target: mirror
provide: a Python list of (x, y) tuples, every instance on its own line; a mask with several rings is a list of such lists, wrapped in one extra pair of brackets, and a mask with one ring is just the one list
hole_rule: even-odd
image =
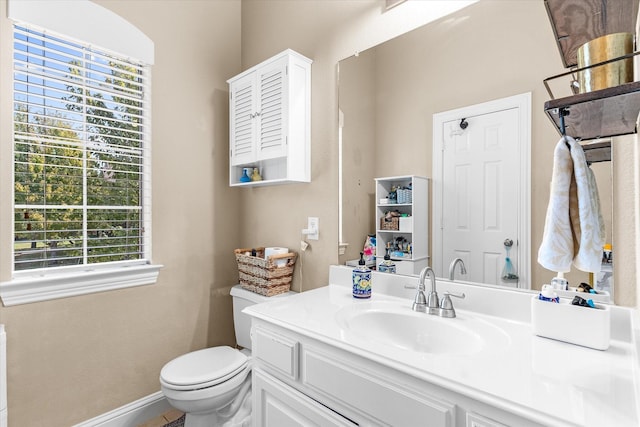
[[(556, 275), (537, 265), (537, 254), (543, 233), (552, 168), (553, 150), (560, 136), (543, 111), (543, 104), (549, 98), (542, 82), (546, 77), (564, 72), (543, 2), (507, 2), (483, 1), (341, 61), (338, 65), (340, 125), (339, 135), (342, 158), (342, 202), (343, 222), (341, 239), (350, 245), (340, 259), (341, 263), (358, 258), (367, 234), (376, 232), (374, 178), (407, 175), (432, 176), (432, 119), (434, 114), (527, 92), (532, 92), (531, 185), (531, 242), (519, 241), (519, 245), (529, 245), (532, 288), (538, 288)], [(600, 162), (591, 166), (597, 178), (608, 242), (611, 241), (612, 219), (612, 176), (611, 162)], [(590, 281), (589, 274), (575, 270), (566, 276), (572, 286)]]

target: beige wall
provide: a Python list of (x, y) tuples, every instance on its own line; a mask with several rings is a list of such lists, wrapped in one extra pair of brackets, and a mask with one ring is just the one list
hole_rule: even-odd
[[(293, 286), (295, 290), (306, 290), (326, 285), (328, 278), (328, 265), (338, 263), (338, 156), (337, 65), (338, 61), (434, 19), (425, 15), (419, 2), (411, 2), (382, 15), (383, 2), (374, 0), (308, 0), (302, 1), (280, 0), (242, 0), (242, 68), (248, 68), (287, 48), (291, 48), (312, 59), (312, 115), (311, 120), (312, 182), (308, 184), (242, 189), (240, 210), (243, 215), (242, 247), (274, 244), (300, 250), (301, 229), (305, 227), (308, 215), (320, 218), (320, 240), (311, 242), (311, 246), (298, 260)], [(355, 241), (348, 242), (352, 247), (361, 247), (365, 241), (363, 236)]]
[[(156, 285), (0, 309), (0, 322), (6, 325), (8, 336), (9, 413), (11, 427), (68, 426), (100, 414), (159, 390), (157, 377), (162, 364), (181, 353), (211, 345), (233, 342), (229, 288), (237, 279), (232, 248), (261, 245), (280, 245), (298, 249), (307, 215), (320, 217), (320, 240), (314, 242), (298, 263), (293, 289), (311, 289), (327, 284), (328, 265), (338, 262), (337, 180), (338, 174), (336, 62), (417, 25), (408, 18), (399, 25), (390, 25), (381, 14), (380, 2), (356, 0), (283, 0), (203, 1), (101, 0), (97, 1), (140, 27), (156, 44), (156, 64), (153, 69), (153, 172), (154, 262), (165, 264)], [(312, 102), (312, 183), (250, 189), (228, 187), (228, 101), (226, 79), (286, 48), (291, 48), (313, 59)], [(524, 37), (525, 46), (548, 45), (551, 51), (538, 53), (546, 62), (536, 64), (533, 103), (534, 116), (533, 131), (534, 149), (549, 155), (557, 136), (540, 111), (547, 96), (541, 91), (540, 79), (560, 70), (561, 65), (544, 14), (542, 1), (520, 2), (487, 1), (487, 9), (481, 8), (479, 13), (492, 13), (502, 22), (531, 22), (532, 31)], [(10, 24), (3, 15), (0, 19), (0, 199), (10, 201), (11, 157), (11, 100), (6, 96), (11, 90)], [(433, 109), (439, 111), (525, 91), (520, 73), (535, 71), (517, 68), (489, 86), (485, 82), (464, 81), (464, 89), (434, 97)], [(11, 260), (6, 248), (11, 246), (11, 210), (8, 202), (0, 204), (0, 280), (8, 279)], [(464, 65), (434, 64), (437, 79), (449, 71), (460, 78), (468, 76)], [(547, 189), (537, 189), (532, 200), (546, 207)], [(510, 35), (497, 32), (489, 42), (499, 47)], [(504, 49), (504, 66), (520, 65), (507, 61), (513, 52)], [(450, 33), (444, 34), (440, 46), (449, 50)], [(550, 165), (545, 166), (536, 173), (550, 177)], [(472, 41), (478, 34), (462, 33)], [(6, 10), (6, 0), (0, 0), (0, 9)], [(532, 226), (541, 231), (540, 221)], [(427, 158), (426, 147), (419, 154)]]
[[(156, 62), (152, 69), (153, 261), (164, 265), (157, 284), (59, 300), (0, 308), (0, 323), (6, 324), (8, 343), (8, 400), (10, 427), (66, 427), (104, 413), (159, 390), (158, 375), (163, 364), (180, 354), (211, 345), (234, 344), (229, 289), (238, 279), (232, 249), (237, 246), (241, 220), (237, 215), (238, 193), (228, 187), (228, 91), (226, 80), (240, 71), (240, 1), (100, 0), (100, 4), (114, 11), (137, 26), (154, 41)], [(0, 39), (2, 87), (0, 121), (2, 201), (10, 200), (11, 142), (11, 83), (11, 23), (5, 18), (6, 2), (1, 0)], [(2, 281), (10, 277), (11, 205), (3, 201), (0, 220)]]
[[(378, 73), (378, 83), (417, 76), (424, 86), (404, 93), (390, 91), (377, 103), (390, 107), (378, 115), (397, 125), (384, 135), (380, 127), (376, 138), (387, 144), (399, 140), (410, 145), (410, 155), (388, 159), (380, 148), (375, 155), (377, 177), (412, 173), (431, 175), (432, 114), (526, 92), (532, 92), (532, 217), (531, 226), (532, 282), (535, 287), (548, 282), (555, 274), (539, 267), (536, 262), (549, 194), (553, 149), (560, 138), (542, 109), (549, 97), (543, 85), (543, 79), (564, 71), (543, 2), (535, 0), (513, 2), (483, 0), (402, 38), (426, 37), (428, 42), (413, 43), (415, 52), (401, 59), (388, 55), (378, 62), (394, 63), (402, 60), (402, 72)], [(380, 35), (378, 24), (384, 19), (378, 2), (276, 1), (243, 0), (242, 14), (243, 30), (242, 48), (243, 66), (251, 65), (286, 47), (291, 47), (314, 59), (313, 69), (312, 146), (313, 183), (302, 187), (305, 195), (304, 204), (298, 197), (287, 194), (288, 189), (270, 189), (246, 195), (242, 200), (250, 225), (264, 225), (256, 229), (259, 242), (276, 234), (289, 246), (298, 245), (300, 227), (308, 214), (320, 215), (321, 239), (305, 257), (306, 288), (321, 286), (326, 282), (326, 262), (335, 260), (336, 228), (327, 230), (327, 221), (335, 223), (337, 198), (335, 189), (337, 173), (337, 112), (335, 62), (388, 39), (392, 35)], [(625, 256), (635, 258), (635, 216), (624, 203), (632, 206), (633, 198), (626, 197), (636, 191), (631, 168), (620, 167), (614, 186), (620, 196), (614, 216), (617, 232), (612, 238), (619, 262), (616, 266), (616, 303), (635, 306), (635, 262), (623, 262)], [(284, 201), (292, 227), (278, 227), (281, 217), (261, 215), (266, 203), (273, 198)], [(359, 230), (345, 257), (339, 257), (340, 261), (355, 258), (365, 235)], [(358, 218), (358, 228), (365, 222), (351, 212), (345, 212), (345, 229)], [(568, 277), (574, 283), (588, 280), (587, 274), (573, 273)], [(358, 175), (345, 163), (345, 174)], [(341, 20), (350, 10), (358, 16)], [(362, 189), (372, 197), (373, 187)], [(404, 103), (412, 109), (394, 108)], [(405, 27), (405, 31), (412, 29), (413, 22)], [(608, 196), (605, 184), (602, 196)]]
[[(532, 92), (531, 183), (532, 188), (530, 259), (532, 288), (538, 289), (556, 275), (537, 264), (537, 252), (541, 241), (546, 213), (553, 152), (559, 137), (543, 110), (544, 103), (549, 97), (543, 83), (544, 78), (564, 72), (552, 31), (539, 31), (551, 27), (543, 3), (535, 1), (520, 2), (482, 1), (435, 23), (413, 31), (384, 44), (383, 48), (377, 50), (378, 64), (377, 86), (379, 95), (385, 100), (378, 102), (377, 120), (376, 139), (376, 171), (381, 177), (410, 173), (431, 176), (432, 128), (432, 114), (526, 92)], [(630, 176), (632, 157), (628, 151), (635, 141), (632, 136), (616, 139), (613, 150), (621, 153), (614, 162), (594, 165), (602, 198), (608, 208), (604, 216), (607, 227), (607, 242), (613, 242), (621, 256), (617, 265), (616, 303), (635, 306), (635, 272), (627, 267), (624, 256), (633, 256), (632, 246), (635, 234), (621, 231), (632, 229), (633, 205), (633, 181)], [(611, 215), (612, 190), (611, 164), (616, 164), (616, 194), (617, 234), (614, 240)], [(589, 274), (575, 269), (566, 276), (573, 285), (589, 281)], [(388, 147), (401, 145), (404, 149), (408, 145), (411, 156), (382, 156)], [(398, 80), (413, 82), (413, 85), (396, 84)]]
[[(559, 137), (541, 107), (548, 95), (543, 85), (544, 78), (562, 71), (552, 31), (544, 32), (534, 39), (530, 35), (549, 21), (546, 12), (539, 2), (530, 1), (514, 5), (491, 2), (478, 3), (435, 23), (419, 28), (340, 63), (340, 107), (347, 111), (345, 122), (345, 154), (356, 149), (360, 152), (368, 151), (375, 163), (363, 166), (345, 159), (346, 170), (351, 174), (373, 173), (377, 176), (417, 175), (432, 176), (432, 116), (437, 113), (526, 92), (533, 93), (532, 126), (536, 130), (531, 149), (532, 187), (534, 192), (548, 191), (550, 179), (553, 149)], [(376, 95), (375, 109), (366, 120), (375, 124), (374, 134), (360, 139), (346, 132), (362, 120), (346, 102), (353, 101), (359, 112), (368, 101), (360, 94), (349, 100), (350, 85), (360, 84), (373, 74), (375, 83), (370, 93)], [(547, 203), (533, 203), (531, 211), (532, 221), (532, 239), (525, 242), (531, 254), (532, 286), (538, 288), (554, 275), (537, 264), (537, 252), (541, 239)], [(608, 235), (606, 240), (611, 243), (611, 162), (593, 164), (601, 190)], [(362, 193), (373, 195), (375, 183), (371, 180), (358, 188), (346, 188), (351, 182), (345, 182), (345, 201), (362, 199)], [(589, 274), (575, 271), (568, 276), (572, 284), (589, 281)], [(362, 229), (361, 220), (347, 215), (348, 228)], [(361, 206), (372, 212), (371, 203)], [(375, 228), (361, 230), (361, 236)], [(498, 49), (493, 41), (502, 39)]]
[(359, 254), (362, 250), (366, 235), (375, 232), (375, 214), (374, 179), (377, 175), (375, 166), (377, 152), (374, 145), (375, 140), (377, 92), (375, 83), (376, 57), (371, 53), (371, 49), (341, 62), (339, 72), (339, 92), (340, 108), (343, 115), (341, 120), (343, 147), (343, 215), (343, 241), (351, 244), (345, 248), (345, 254), (340, 257), (340, 262), (359, 259)]

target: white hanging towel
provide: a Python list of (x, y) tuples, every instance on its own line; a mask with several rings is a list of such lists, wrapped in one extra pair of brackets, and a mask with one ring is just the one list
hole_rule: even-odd
[(569, 196), (573, 172), (573, 163), (569, 149), (564, 139), (560, 139), (554, 151), (554, 160), (549, 202), (546, 215), (543, 237), (538, 254), (538, 263), (548, 270), (559, 272), (569, 272), (574, 254), (574, 242), (569, 213)]
[(569, 136), (564, 136), (558, 143), (554, 152), (554, 163), (549, 204), (546, 217), (543, 238), (538, 254), (538, 261), (544, 268), (558, 272), (569, 272), (572, 262), (580, 270), (590, 272), (600, 272), (602, 248), (605, 238), (597, 188), (594, 176), (587, 164), (582, 146)]
[(579, 217), (579, 236), (576, 232), (574, 226), (574, 238), (579, 242), (573, 262), (574, 266), (582, 271), (595, 273), (601, 271), (601, 263), (603, 246), (605, 242), (605, 232), (596, 180), (592, 170), (588, 166), (582, 146), (572, 138), (569, 138), (573, 163), (574, 176), (577, 189), (577, 198)]

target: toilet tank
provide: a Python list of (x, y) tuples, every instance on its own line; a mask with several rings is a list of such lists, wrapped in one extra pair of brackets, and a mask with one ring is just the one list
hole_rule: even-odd
[(236, 340), (238, 345), (244, 348), (251, 349), (251, 343), (250, 331), (251, 325), (251, 317), (241, 311), (248, 306), (264, 302), (270, 301), (277, 298), (287, 297), (295, 292), (289, 292), (269, 297), (258, 294), (247, 290), (238, 285), (231, 288), (231, 295), (233, 299), (233, 309), (234, 325)]

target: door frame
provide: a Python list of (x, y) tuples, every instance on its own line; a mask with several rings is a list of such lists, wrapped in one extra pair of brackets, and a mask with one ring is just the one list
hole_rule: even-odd
[[(517, 287), (527, 289), (531, 288), (531, 147), (531, 92), (530, 92), (438, 113), (433, 115), (432, 182), (433, 191), (432, 228), (433, 237), (432, 250), (432, 260), (435, 271), (440, 277), (446, 277), (445, 268), (441, 254), (443, 249), (443, 213), (442, 208), (443, 192), (442, 188), (443, 168), (444, 124), (450, 121), (503, 111), (509, 109), (518, 109), (519, 131), (518, 142), (520, 149), (520, 181), (522, 185), (518, 202), (518, 255), (516, 263), (520, 280)], [(520, 241), (528, 242), (521, 246)]]

